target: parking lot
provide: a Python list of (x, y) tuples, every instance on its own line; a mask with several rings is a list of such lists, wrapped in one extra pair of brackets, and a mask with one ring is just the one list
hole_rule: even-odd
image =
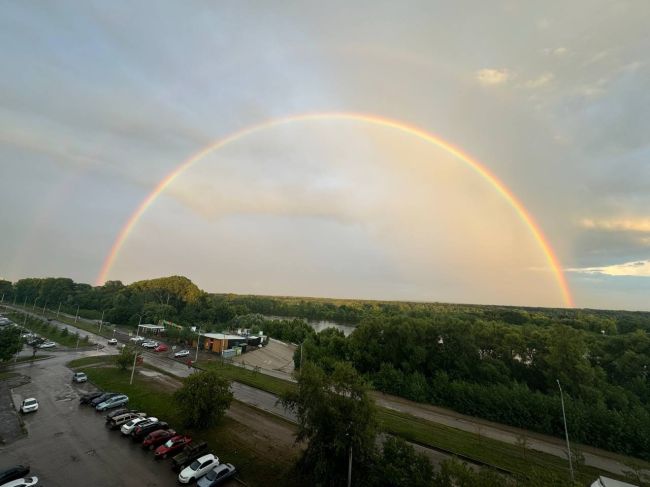
[(171, 469), (169, 461), (155, 461), (151, 452), (142, 449), (139, 445), (121, 437), (120, 433), (105, 427), (104, 414), (96, 413), (92, 408), (80, 406), (78, 399), (80, 395), (94, 389), (88, 384), (73, 385), (71, 381), (72, 373), (64, 364), (71, 359), (69, 354), (15, 369), (19, 373), (32, 377), (32, 382), (13, 390), (13, 400), (16, 407), (25, 397), (36, 397), (40, 404), (39, 411), (23, 416), (28, 436), (0, 448), (0, 467), (15, 464), (31, 465), (31, 475), (37, 475), (42, 485), (67, 487), (73, 485), (112, 486), (176, 486), (176, 475)]

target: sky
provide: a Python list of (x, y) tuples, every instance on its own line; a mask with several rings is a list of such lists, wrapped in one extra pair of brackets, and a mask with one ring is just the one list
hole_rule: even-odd
[(175, 274), (185, 275), (208, 292), (222, 292), (539, 306), (568, 306), (546, 252), (528, 223), (487, 177), (443, 147), (393, 127), (334, 116), (275, 124), (242, 134), (242, 130), (278, 119), (313, 113), (363, 114), (420, 130), (459, 149), (508, 189), (540, 229), (559, 262), (576, 307), (650, 310), (650, 12), (648, 1), (584, 0), (535, 2), (507, 1), (208, 2), (39, 2), (7, 1), (0, 6), (0, 230), (0, 279), (63, 276), (94, 284), (124, 225), (160, 182), (197, 152), (233, 134), (242, 135), (197, 159), (164, 188), (132, 227), (105, 277), (127, 282)]

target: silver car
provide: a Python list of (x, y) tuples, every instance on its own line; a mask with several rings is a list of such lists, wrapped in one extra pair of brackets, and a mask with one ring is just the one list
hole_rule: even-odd
[(110, 409), (126, 404), (129, 400), (128, 396), (124, 395), (117, 395), (109, 398), (105, 401), (100, 403), (95, 407), (98, 412), (104, 411)]

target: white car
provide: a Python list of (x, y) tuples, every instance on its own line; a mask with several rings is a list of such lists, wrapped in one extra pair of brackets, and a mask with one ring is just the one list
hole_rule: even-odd
[(0, 487), (26, 487), (35, 486), (38, 482), (38, 477), (34, 476), (32, 477), (28, 477), (14, 480), (4, 484)]
[(107, 343), (110, 345), (116, 345), (118, 343), (117, 339), (113, 338), (109, 339)]
[(75, 382), (78, 383), (87, 382), (87, 375), (83, 372), (75, 372), (72, 379), (74, 383)]
[(56, 343), (51, 341), (47, 341), (43, 343), (39, 345), (38, 344), (38, 348), (44, 349), (45, 348), (52, 348), (56, 347)]
[(145, 338), (140, 336), (137, 336), (130, 338), (130, 341), (137, 343), (141, 341), (145, 340)]
[(138, 417), (140, 418), (135, 418), (128, 422), (122, 425), (120, 432), (124, 435), (129, 435), (135, 428), (138, 424), (147, 421), (157, 421), (157, 418), (150, 417), (146, 418)]
[(37, 411), (39, 407), (38, 401), (34, 398), (26, 398), (28, 399), (24, 399), (21, 405), (20, 409), (22, 413), (26, 413), (33, 412)]
[(190, 355), (190, 354), (189, 350), (181, 350), (179, 351), (174, 353), (174, 357), (178, 358), (179, 357), (186, 357)]
[(219, 458), (214, 456), (213, 454), (208, 454), (198, 458), (187, 467), (181, 471), (178, 477), (178, 481), (183, 484), (187, 484), (194, 480), (197, 480), (218, 465), (219, 465)]

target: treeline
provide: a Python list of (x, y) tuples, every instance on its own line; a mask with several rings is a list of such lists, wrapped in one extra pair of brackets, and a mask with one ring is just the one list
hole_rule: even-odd
[[(348, 362), (369, 379), (377, 389), (414, 400), (448, 407), (462, 413), (561, 437), (563, 429), (558, 380), (564, 389), (570, 435), (574, 441), (650, 460), (650, 384), (647, 379), (650, 362), (650, 337), (642, 331), (621, 335), (610, 336), (578, 330), (559, 322), (551, 326), (515, 325), (494, 321), (466, 321), (450, 315), (437, 320), (399, 317), (364, 320), (348, 338), (331, 328), (309, 338), (303, 343), (303, 360), (313, 361), (327, 370), (340, 361)], [(295, 356), (296, 367), (301, 365)]]

